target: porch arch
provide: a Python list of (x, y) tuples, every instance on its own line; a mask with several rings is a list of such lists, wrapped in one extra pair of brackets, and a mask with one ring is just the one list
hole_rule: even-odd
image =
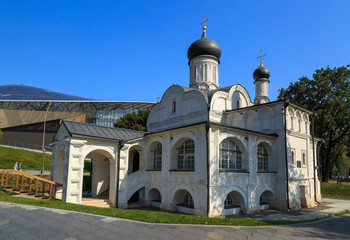
[[(88, 155), (91, 159), (92, 168), (91, 177), (91, 196), (94, 197), (100, 196), (103, 192), (105, 198), (112, 198), (113, 195), (112, 190), (110, 187), (111, 177), (111, 165), (115, 160), (111, 152), (105, 149), (96, 147), (93, 147), (86, 149), (85, 155), (83, 159), (85, 160)], [(83, 167), (84, 170), (84, 165)], [(81, 192), (82, 194), (82, 189)], [(84, 164), (84, 160), (83, 163)]]

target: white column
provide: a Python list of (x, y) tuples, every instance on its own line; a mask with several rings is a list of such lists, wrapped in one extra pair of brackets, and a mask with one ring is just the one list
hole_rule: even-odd
[(78, 140), (70, 139), (69, 153), (68, 162), (65, 158), (65, 167), (67, 170), (66, 194), (65, 198), (66, 202), (75, 203), (81, 204), (82, 193), (83, 175), (83, 164), (84, 158), (83, 154), (83, 149), (81, 149), (87, 141), (85, 140)]
[(249, 166), (249, 179), (248, 183), (247, 210), (248, 213), (259, 208), (259, 198), (257, 190), (258, 190), (257, 185), (258, 185), (257, 166), (257, 146), (256, 141), (257, 143), (257, 137), (255, 136), (250, 135), (249, 134), (247, 147), (248, 147), (247, 151)]

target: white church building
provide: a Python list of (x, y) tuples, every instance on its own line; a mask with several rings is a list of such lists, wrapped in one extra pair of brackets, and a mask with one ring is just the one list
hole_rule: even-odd
[(147, 132), (105, 127), (75, 122), (63, 121), (53, 141), (51, 180), (63, 184), (63, 188), (57, 194), (63, 201), (81, 204), (83, 196), (84, 159), (91, 158), (92, 166), (91, 194), (94, 198), (105, 192), (113, 207), (128, 208), (134, 200), (146, 205), (153, 205), (165, 211), (175, 211), (211, 217), (253, 212), (270, 208), (283, 210), (314, 206), (321, 201), (320, 185), (317, 174), (317, 156), (316, 152), (317, 142), (311, 135), (311, 112), (285, 100), (270, 102), (268, 94), (268, 88), (270, 72), (262, 63), (254, 72), (255, 96), (253, 102), (244, 87), (239, 84), (221, 88), (219, 84), (218, 71), (220, 62), (221, 50), (218, 44), (206, 36), (206, 29), (204, 25), (202, 37), (191, 45), (188, 50), (190, 78), (189, 87), (173, 85), (166, 90), (159, 103), (152, 107), (147, 122)]

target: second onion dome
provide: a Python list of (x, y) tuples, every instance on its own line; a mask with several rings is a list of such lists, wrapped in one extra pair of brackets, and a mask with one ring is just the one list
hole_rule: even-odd
[(261, 63), (259, 67), (254, 71), (253, 76), (254, 80), (256, 81), (260, 79), (261, 80), (268, 80), (270, 76), (270, 73), (269, 69), (268, 69), (264, 66), (263, 65), (262, 60)]

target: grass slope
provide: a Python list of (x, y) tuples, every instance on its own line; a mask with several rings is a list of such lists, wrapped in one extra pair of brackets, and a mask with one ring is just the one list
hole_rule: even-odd
[[(34, 152), (20, 149), (9, 148), (5, 147), (0, 147), (0, 169), (13, 169), (15, 162), (22, 162), (22, 169), (25, 170), (41, 170), (42, 166), (43, 154), (38, 152)], [(51, 154), (46, 154), (45, 157), (45, 170), (50, 171), (51, 165)]]
[(342, 184), (336, 184), (336, 180), (332, 179), (327, 183), (321, 182), (321, 192), (323, 197), (337, 198), (346, 199), (350, 199), (350, 182), (342, 182)]

